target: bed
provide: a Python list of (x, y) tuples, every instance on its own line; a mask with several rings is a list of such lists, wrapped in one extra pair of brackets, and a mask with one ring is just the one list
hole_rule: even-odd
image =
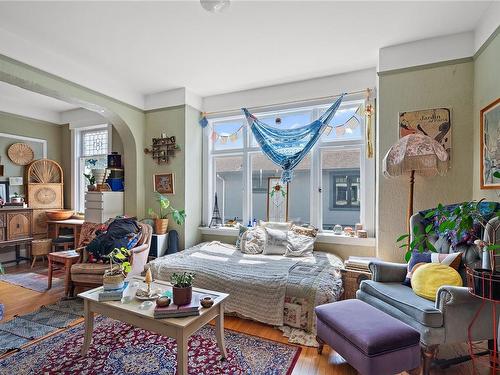
[(195, 273), (194, 286), (219, 291), (230, 294), (225, 306), (226, 312), (281, 328), (291, 342), (314, 346), (316, 329), (313, 308), (318, 305), (338, 300), (343, 292), (341, 274), (342, 261), (337, 255), (315, 251), (311, 257), (286, 257), (279, 255), (256, 255), (242, 254), (233, 245), (217, 242), (198, 244), (179, 253), (168, 255), (154, 260), (149, 264), (154, 278), (168, 281), (172, 273), (186, 271)]

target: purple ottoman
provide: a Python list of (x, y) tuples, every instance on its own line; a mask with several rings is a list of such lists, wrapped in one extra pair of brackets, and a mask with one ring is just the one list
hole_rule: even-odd
[(321, 353), (325, 342), (350, 364), (363, 375), (392, 375), (406, 370), (416, 374), (421, 362), (420, 337), (419, 332), (402, 322), (360, 300), (351, 299), (318, 306), (315, 309), (317, 320), (317, 340), (320, 345), (317, 352)]

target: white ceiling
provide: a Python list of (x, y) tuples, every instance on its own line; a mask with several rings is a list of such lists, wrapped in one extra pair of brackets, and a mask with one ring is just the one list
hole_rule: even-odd
[(0, 2), (0, 42), (0, 53), (15, 58), (93, 89), (137, 105), (144, 95), (185, 86), (198, 95), (206, 96), (328, 75), (376, 66), (379, 48), (388, 46), (438, 36), (473, 30), (492, 1), (450, 2), (376, 2), (242, 1), (233, 0), (229, 9), (223, 14), (211, 14), (202, 9), (198, 1), (164, 2)]

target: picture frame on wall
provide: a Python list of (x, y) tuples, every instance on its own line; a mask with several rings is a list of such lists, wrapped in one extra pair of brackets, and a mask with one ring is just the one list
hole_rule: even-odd
[(500, 174), (500, 98), (497, 99), (485, 107), (480, 112), (480, 189), (500, 189), (500, 177), (496, 177)]
[(448, 154), (451, 161), (452, 138), (451, 125), (451, 110), (448, 108), (436, 108), (431, 109), (401, 112), (399, 114), (399, 139), (407, 135), (416, 133), (426, 135), (434, 139), (441, 144)]
[(153, 175), (153, 179), (154, 191), (159, 193), (162, 194), (175, 194), (174, 185), (174, 173), (164, 173), (160, 174), (155, 174)]
[(8, 203), (10, 201), (9, 194), (9, 182), (7, 181), (0, 181), (0, 201), (4, 203)]

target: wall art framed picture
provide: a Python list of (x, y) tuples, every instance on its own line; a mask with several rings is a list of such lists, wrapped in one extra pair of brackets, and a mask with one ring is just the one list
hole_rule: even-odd
[(174, 194), (174, 174), (172, 173), (163, 173), (161, 174), (154, 174), (153, 177), (154, 191), (155, 191), (161, 194)]
[(500, 189), (500, 97), (480, 111), (480, 189)]
[(437, 108), (432, 109), (402, 112), (399, 113), (399, 139), (407, 135), (417, 133), (426, 135), (438, 141), (445, 149), (448, 153), (451, 160), (451, 111), (447, 108)]
[(10, 201), (9, 196), (9, 182), (7, 181), (0, 181), (0, 202), (5, 203), (9, 202)]

